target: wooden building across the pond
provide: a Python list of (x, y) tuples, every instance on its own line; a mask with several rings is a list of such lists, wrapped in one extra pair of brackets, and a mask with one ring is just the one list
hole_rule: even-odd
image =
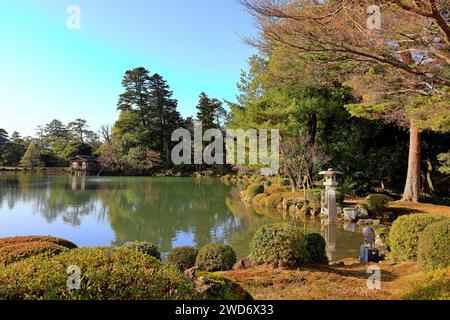
[(88, 156), (77, 156), (70, 159), (71, 165), (71, 174), (74, 175), (83, 175), (98, 174), (101, 170), (101, 166), (97, 158), (96, 157)]

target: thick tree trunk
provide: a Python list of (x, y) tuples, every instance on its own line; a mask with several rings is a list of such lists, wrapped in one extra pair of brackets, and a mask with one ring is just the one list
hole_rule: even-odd
[(420, 174), (421, 152), (421, 133), (419, 128), (412, 126), (411, 125), (410, 134), (409, 160), (408, 163), (408, 173), (403, 196), (402, 201), (418, 202), (420, 197)]

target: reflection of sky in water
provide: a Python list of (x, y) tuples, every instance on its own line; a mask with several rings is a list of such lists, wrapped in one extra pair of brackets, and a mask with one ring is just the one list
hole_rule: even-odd
[(0, 237), (31, 235), (49, 235), (69, 239), (74, 242), (79, 246), (100, 246), (109, 245), (114, 237), (114, 232), (109, 224), (105, 220), (101, 221), (94, 215), (86, 215), (80, 218), (80, 223), (76, 225), (64, 220), (64, 214), (49, 222), (44, 220), (35, 209), (33, 203), (20, 203), (14, 206), (13, 210), (7, 209), (4, 205), (0, 207)]
[[(279, 213), (269, 212), (263, 214), (245, 206), (239, 201), (239, 193), (237, 189), (223, 184), (218, 180), (183, 179), (177, 178), (78, 178), (66, 176), (58, 176), (10, 175), (0, 174), (0, 237), (31, 235), (49, 235), (68, 239), (80, 246), (106, 246), (135, 240), (148, 241), (157, 245), (164, 258), (172, 248), (182, 246), (202, 246), (208, 243), (225, 243), (231, 245), (237, 252), (238, 257), (247, 256), (249, 243), (255, 231), (262, 225), (276, 221), (266, 216), (276, 217)], [(363, 241), (359, 233), (346, 232), (340, 226), (328, 232), (336, 242), (333, 257), (342, 258), (352, 256), (357, 258), (359, 245)], [(309, 219), (299, 224), (306, 224), (312, 230), (326, 235), (319, 221)]]

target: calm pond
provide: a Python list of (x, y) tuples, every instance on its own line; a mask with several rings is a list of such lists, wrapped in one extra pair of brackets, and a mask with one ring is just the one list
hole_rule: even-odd
[[(245, 257), (248, 253), (249, 242), (256, 230), (263, 225), (284, 220), (302, 225), (309, 229), (322, 233), (328, 242), (328, 252), (333, 261), (348, 257), (358, 258), (359, 247), (363, 240), (360, 230), (353, 232), (347, 231), (341, 226), (328, 226), (313, 218), (305, 218), (295, 221), (288, 217), (284, 219), (276, 210), (269, 212), (262, 212), (246, 206), (239, 199), (239, 191), (236, 187), (224, 185), (219, 179), (125, 177), (77, 177), (58, 175), (49, 175), (14, 173), (0, 173), (0, 237), (32, 235), (48, 235), (65, 238), (74, 242), (79, 246), (92, 247), (98, 246), (119, 245), (129, 241), (138, 240), (148, 241), (156, 244), (164, 257), (174, 247), (189, 245), (196, 246), (217, 242), (229, 244), (236, 250), (239, 258)], [(345, 229), (355, 229), (353, 225)]]

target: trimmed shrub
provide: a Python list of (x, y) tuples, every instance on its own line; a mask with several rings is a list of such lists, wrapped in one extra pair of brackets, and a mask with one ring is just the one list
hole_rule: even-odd
[[(7, 300), (175, 300), (196, 299), (198, 296), (193, 283), (174, 267), (169, 265), (163, 265), (156, 259), (147, 255), (137, 252), (112, 248), (84, 248), (71, 250), (52, 257), (44, 255), (37, 256), (5, 266), (0, 273), (0, 297)], [(67, 284), (69, 266), (77, 266), (81, 272), (80, 290), (69, 290)]]
[(414, 290), (403, 297), (404, 300), (450, 300), (450, 268), (446, 268), (448, 269), (430, 272), (425, 274), (418, 279), (413, 283)]
[(69, 241), (59, 238), (47, 237), (31, 236), (29, 237), (17, 237), (0, 239), (0, 265), (5, 265), (37, 255), (45, 253), (52, 255), (58, 254), (66, 250), (76, 248), (76, 245)]
[(195, 266), (196, 259), (199, 251), (197, 248), (193, 247), (186, 246), (184, 247), (179, 247), (174, 249), (169, 253), (168, 258), (168, 263), (169, 263), (177, 267), (180, 271), (184, 271), (191, 268)]
[(417, 255), (419, 264), (423, 270), (435, 270), (450, 267), (450, 219), (446, 219), (429, 225), (428, 225), (420, 235), (419, 237)]
[(40, 241), (43, 242), (50, 242), (59, 245), (68, 249), (74, 249), (78, 247), (74, 243), (67, 240), (61, 238), (57, 238), (49, 236), (25, 236), (23, 237), (18, 237), (0, 238), (0, 248), (8, 245), (20, 243), (28, 243)]
[(67, 249), (59, 245), (50, 242), (40, 241), (34, 241), (36, 242), (22, 243), (18, 243), (6, 246), (0, 248), (0, 265), (5, 265), (28, 258), (29, 257), (45, 253), (49, 255), (55, 255), (60, 253)]
[(309, 206), (313, 209), (317, 209), (321, 207), (321, 203), (322, 191), (321, 189), (311, 189), (313, 190), (308, 190), (306, 193), (306, 199), (308, 202)]
[[(226, 300), (224, 301), (247, 300), (245, 301), (253, 300), (253, 297), (237, 282), (227, 278), (220, 275), (215, 274), (206, 272), (197, 272), (198, 279), (210, 284), (214, 284), (221, 287), (219, 288), (210, 287), (215, 289), (211, 290), (207, 290), (201, 294), (201, 299), (204, 300)], [(196, 281), (199, 282), (199, 280)]]
[(264, 186), (260, 184), (253, 184), (249, 186), (248, 186), (246, 190), (246, 195), (253, 199), (255, 196), (264, 192)]
[(155, 258), (159, 260), (161, 260), (161, 255), (156, 246), (153, 244), (147, 242), (141, 241), (133, 241), (135, 242), (130, 242), (123, 245), (121, 248), (127, 249), (133, 251), (139, 252), (150, 256)]
[(309, 254), (310, 262), (313, 263), (324, 264), (328, 264), (328, 258), (326, 254), (326, 242), (324, 238), (320, 234), (316, 233), (310, 233), (305, 235), (306, 247)]
[(267, 207), (275, 208), (280, 204), (282, 203), (283, 199), (283, 198), (282, 194), (276, 193), (274, 194), (272, 194), (265, 198), (261, 203), (262, 204)]
[(336, 191), (336, 201), (337, 205), (342, 206), (344, 205), (345, 199), (345, 193), (340, 191)]
[(304, 232), (301, 228), (287, 224), (273, 224), (264, 226), (257, 231), (252, 240), (250, 246), (250, 257), (253, 264), (258, 265), (268, 264), (277, 267), (293, 268), (302, 266), (310, 261), (308, 250), (306, 244)]
[(429, 214), (414, 214), (412, 215), (407, 215), (399, 217), (393, 224), (389, 234), (389, 243), (391, 250), (391, 254), (393, 259), (400, 262), (413, 261), (417, 260), (417, 248), (419, 235), (427, 226), (433, 223), (444, 219), (443, 217)]
[(201, 248), (197, 256), (196, 261), (196, 265), (199, 269), (199, 270), (212, 272), (221, 271), (227, 271), (232, 269), (237, 260), (236, 255), (234, 251), (230, 246), (221, 244), (210, 244)]
[(380, 194), (373, 194), (366, 197), (364, 204), (366, 204), (369, 212), (375, 214), (381, 214), (385, 212), (388, 208), (389, 201), (390, 202), (395, 200), (388, 196)]

